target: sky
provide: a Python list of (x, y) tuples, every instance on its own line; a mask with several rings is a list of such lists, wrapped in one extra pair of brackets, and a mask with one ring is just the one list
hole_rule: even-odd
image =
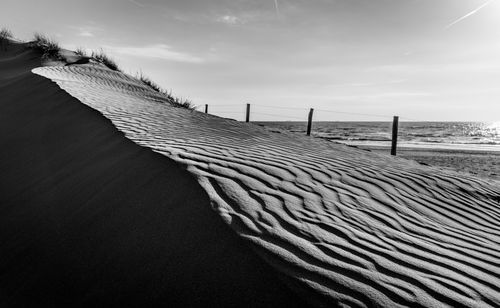
[(393, 115), (399, 115), (402, 120), (500, 122), (500, 0), (188, 0), (3, 0), (0, 14), (1, 26), (7, 27), (20, 39), (29, 40), (35, 31), (44, 33), (58, 41), (65, 48), (102, 49), (115, 60), (124, 71), (133, 75), (140, 71), (177, 96), (189, 99), (202, 110), (207, 103), (210, 113), (243, 120), (247, 102), (252, 106), (251, 120), (306, 120), (309, 108), (315, 108), (314, 119), (324, 121), (390, 121)]

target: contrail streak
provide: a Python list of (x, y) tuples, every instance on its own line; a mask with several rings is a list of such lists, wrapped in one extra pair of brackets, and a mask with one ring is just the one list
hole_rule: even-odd
[(278, 0), (274, 0), (275, 4), (275, 7), (277, 16), (281, 15), (280, 14), (279, 11), (279, 7)]
[(495, 0), (489, 0), (477, 8), (465, 15), (459, 18), (446, 26), (445, 29), (449, 29), (450, 28), (456, 24), (469, 17), (475, 14)]

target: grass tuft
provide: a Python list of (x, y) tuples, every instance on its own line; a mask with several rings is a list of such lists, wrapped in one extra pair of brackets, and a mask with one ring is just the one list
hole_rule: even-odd
[(8, 29), (4, 27), (0, 31), (0, 44), (2, 47), (2, 49), (6, 50), (8, 45), (9, 45), (10, 41), (13, 37), (12, 32)]
[(30, 44), (32, 48), (42, 53), (43, 57), (47, 58), (56, 59), (58, 60), (62, 58), (59, 54), (61, 49), (58, 43), (44, 35), (39, 33), (35, 33), (33, 40)]
[(110, 69), (114, 71), (121, 71), (115, 61), (104, 53), (104, 52), (102, 49), (97, 52), (93, 51), (91, 57), (103, 64)]
[[(63, 59), (60, 54), (61, 48), (57, 42), (44, 35), (36, 32), (32, 42), (28, 43), (28, 46), (41, 53), (43, 58), (49, 58), (59, 60)], [(138, 79), (153, 90), (165, 96), (171, 105), (175, 107), (193, 110), (195, 107), (190, 100), (185, 99), (173, 96), (171, 92), (165, 90), (141, 72), (135, 76)], [(111, 70), (122, 72), (121, 71), (115, 61), (104, 53), (102, 49), (98, 51), (92, 51), (90, 57), (103, 64)], [(0, 43), (4, 49), (13, 37), (12, 33), (9, 29), (5, 28), (0, 29)], [(76, 49), (75, 53), (81, 57), (89, 57), (85, 49), (81, 47)]]
[(147, 86), (151, 88), (153, 90), (160, 93), (165, 93), (165, 92), (159, 85), (154, 82), (148, 77), (142, 74), (142, 72), (141, 72), (135, 77), (137, 78)]
[(81, 57), (88, 57), (87, 54), (86, 50), (82, 47), (78, 47), (75, 52), (75, 54), (76, 54)]
[(6, 40), (14, 38), (12, 32), (8, 29), (4, 27), (0, 30), (0, 40)]
[(157, 83), (153, 82), (150, 78), (146, 76), (141, 72), (138, 74), (136, 74), (136, 78), (137, 78), (142, 82), (153, 90), (166, 96), (171, 105), (175, 107), (184, 108), (193, 110), (195, 107), (192, 103), (191, 101), (182, 98), (174, 97), (171, 92), (167, 91), (160, 87)]
[(194, 106), (190, 100), (185, 99), (177, 97), (172, 97), (171, 95), (171, 103), (172, 103), (174, 107), (183, 108), (187, 109), (194, 110), (196, 106)]
[(170, 102), (174, 107), (190, 109), (190, 110), (194, 110), (196, 108), (195, 104), (194, 106), (190, 100), (189, 100), (173, 96), (172, 91), (164, 91), (162, 92), (165, 96), (166, 95)]

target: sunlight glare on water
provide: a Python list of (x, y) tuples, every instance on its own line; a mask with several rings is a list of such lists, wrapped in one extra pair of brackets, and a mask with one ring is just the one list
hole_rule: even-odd
[(478, 122), (476, 123), (468, 123), (463, 126), (463, 135), (477, 140), (481, 140), (481, 143), (500, 144), (500, 122), (488, 123), (484, 123)]
[(492, 123), (488, 125), (487, 124), (487, 129), (494, 131), (495, 131), (498, 136), (500, 133), (500, 121), (498, 121), (493, 123)]
[[(434, 148), (478, 150), (487, 151), (500, 151), (500, 121), (494, 123), (490, 122), (401, 122), (399, 127), (398, 138), (400, 146)], [(390, 146), (391, 136), (391, 122), (315, 122), (313, 126), (313, 135), (322, 138), (333, 141), (357, 145)], [(262, 122), (266, 126), (273, 126), (293, 132), (305, 133), (305, 122)]]

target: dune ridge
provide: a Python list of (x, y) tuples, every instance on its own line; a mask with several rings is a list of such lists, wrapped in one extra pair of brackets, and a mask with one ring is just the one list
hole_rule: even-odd
[(40, 65), (40, 55), (20, 45), (10, 45), (7, 52), (0, 55), (0, 307), (236, 307), (308, 307), (307, 303), (285, 284), (280, 274), (264, 261), (211, 210), (209, 198), (193, 176), (172, 160), (130, 141), (97, 111), (81, 103), (48, 79), (31, 73), (31, 69)]
[(321, 299), (346, 306), (415, 307), (500, 307), (500, 208), (497, 199), (500, 194), (500, 187), (480, 179), (421, 165), (408, 161), (367, 152), (315, 139), (272, 133), (258, 127), (197, 112), (170, 107), (153, 98), (134, 81), (121, 74), (92, 65), (36, 68), (33, 73), (49, 78), (83, 103), (99, 111), (130, 139), (186, 166), (209, 195), (213, 207), (227, 224), (239, 235), (250, 242), (261, 257), (281, 272), (321, 295)]

